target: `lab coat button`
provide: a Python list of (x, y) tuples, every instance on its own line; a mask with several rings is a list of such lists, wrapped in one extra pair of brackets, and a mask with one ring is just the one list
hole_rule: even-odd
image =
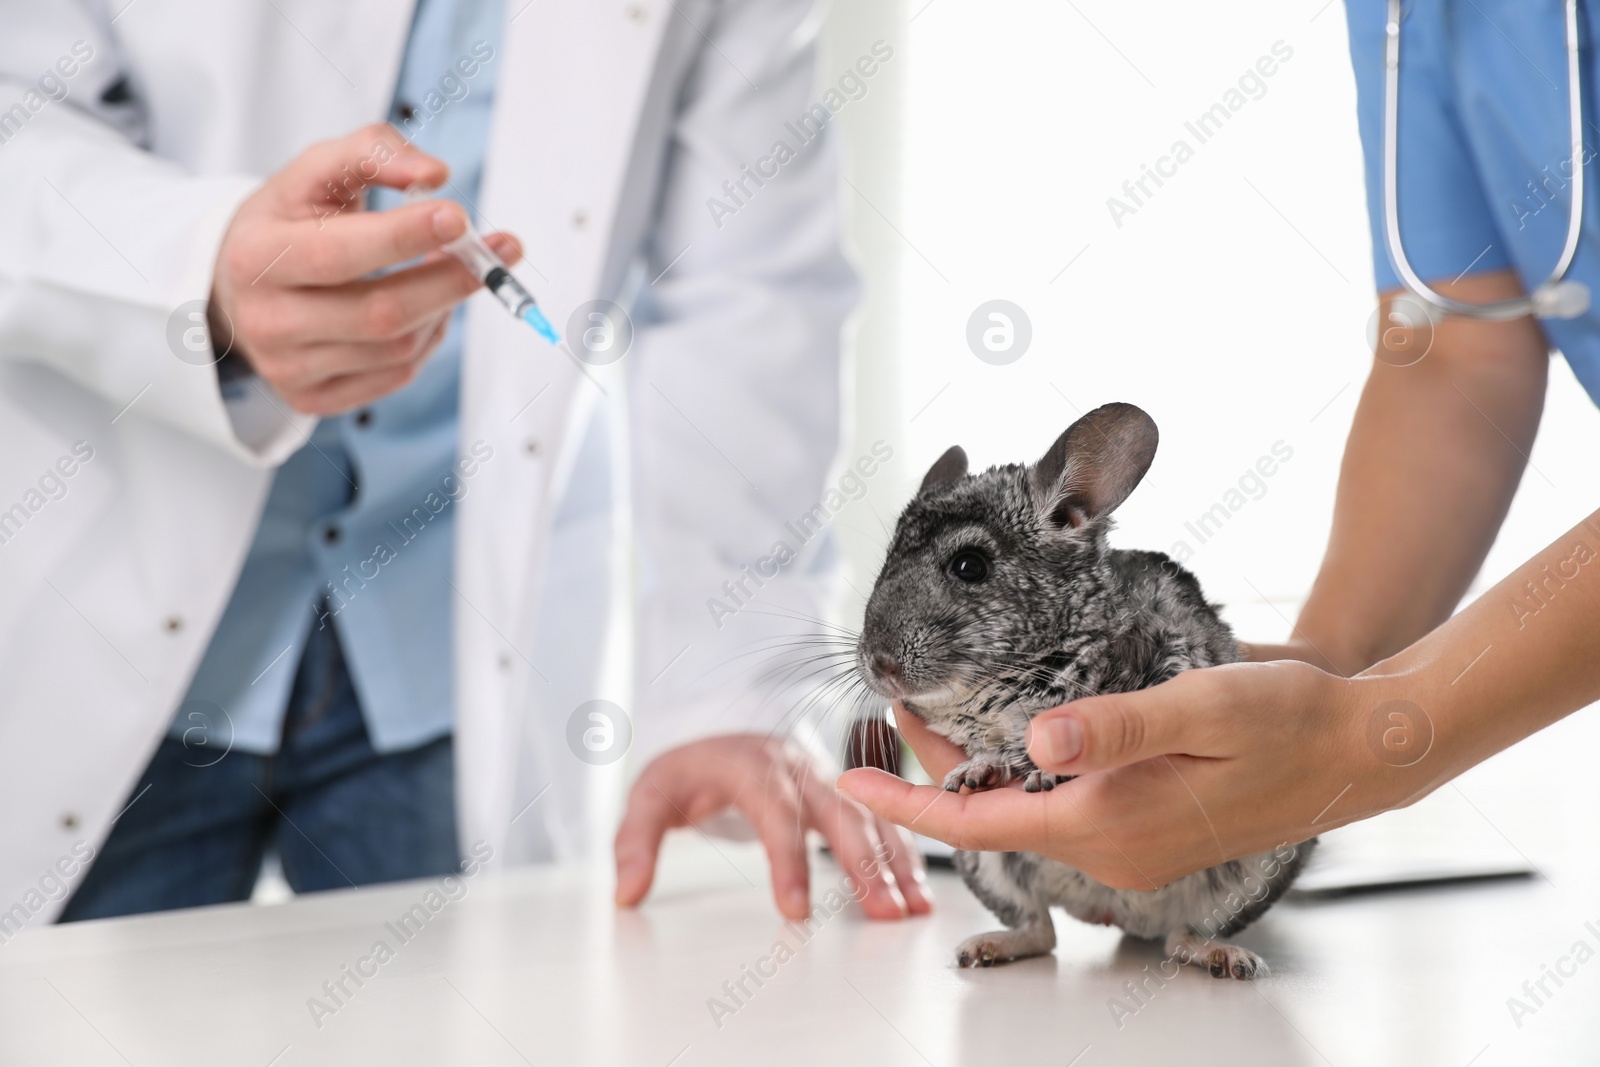
[(397, 108), (396, 112), (398, 117), (403, 121), (410, 121), (416, 116), (416, 108), (408, 104), (403, 104)]
[(79, 816), (74, 812), (67, 812), (62, 814), (60, 821), (63, 828), (70, 830), (77, 828), (79, 824)]
[(109, 107), (114, 107), (130, 103), (133, 97), (129, 80), (126, 76), (121, 76), (102, 92), (100, 99), (100, 103)]
[(542, 447), (541, 442), (537, 439), (528, 439), (525, 443), (525, 451), (530, 456), (534, 456), (539, 454)]
[(643, 23), (646, 19), (648, 14), (645, 8), (639, 5), (635, 4), (629, 6), (626, 13), (629, 20), (635, 23)]
[(166, 618), (164, 622), (165, 629), (169, 632), (176, 633), (182, 630), (183, 626), (183, 620), (181, 616), (177, 615), (171, 615)]
[(356, 413), (353, 420), (356, 426), (361, 428), (365, 428), (369, 426), (374, 418), (371, 409), (362, 409)]
[(589, 220), (586, 212), (580, 209), (574, 212), (572, 219), (572, 224), (575, 229), (582, 230), (586, 228)]
[(500, 652), (498, 659), (498, 665), (502, 671), (509, 671), (512, 665), (512, 660), (510, 655), (505, 652)]

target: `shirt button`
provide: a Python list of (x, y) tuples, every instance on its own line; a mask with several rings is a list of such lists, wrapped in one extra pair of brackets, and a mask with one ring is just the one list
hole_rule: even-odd
[(353, 420), (356, 426), (363, 428), (369, 427), (373, 419), (373, 415), (370, 409), (362, 409), (356, 413)]
[(575, 229), (581, 230), (586, 228), (589, 218), (585, 210), (580, 209), (575, 211), (572, 217), (572, 224)]
[(634, 23), (643, 23), (647, 17), (647, 12), (644, 7), (636, 4), (629, 6), (626, 11), (627, 18)]
[(498, 665), (502, 671), (507, 671), (511, 669), (512, 661), (510, 654), (501, 651), (498, 658)]
[(323, 536), (325, 542), (330, 545), (338, 543), (341, 537), (341, 532), (339, 527), (335, 525), (329, 525), (324, 529)]
[(530, 439), (525, 442), (525, 450), (527, 454), (531, 456), (539, 454), (542, 448), (541, 442), (537, 439)]
[(174, 633), (181, 631), (183, 627), (183, 620), (181, 616), (177, 615), (170, 615), (164, 621), (164, 626), (167, 631)]
[(416, 116), (416, 108), (408, 104), (403, 104), (398, 107), (396, 112), (398, 117), (403, 121), (410, 121)]

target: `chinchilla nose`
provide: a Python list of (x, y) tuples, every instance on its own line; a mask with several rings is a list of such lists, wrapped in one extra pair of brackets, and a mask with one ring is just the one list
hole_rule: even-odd
[(902, 670), (900, 661), (893, 656), (882, 652), (875, 652), (870, 659), (870, 666), (873, 673), (881, 678), (899, 678)]

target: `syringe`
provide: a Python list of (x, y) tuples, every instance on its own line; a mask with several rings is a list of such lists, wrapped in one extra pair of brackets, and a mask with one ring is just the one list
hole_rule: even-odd
[[(466, 234), (442, 247), (444, 251), (454, 256), (482, 281), (488, 290), (514, 317), (527, 323), (551, 344), (557, 344), (560, 338), (538, 307), (533, 295), (513, 276), (504, 262), (493, 252), (469, 221)], [(404, 192), (407, 203), (430, 198), (438, 191), (435, 187), (413, 185)]]

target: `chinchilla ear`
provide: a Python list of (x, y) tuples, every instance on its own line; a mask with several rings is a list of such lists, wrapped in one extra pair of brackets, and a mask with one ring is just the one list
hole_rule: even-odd
[(937, 485), (958, 480), (966, 474), (968, 469), (968, 459), (963, 449), (959, 446), (951, 446), (933, 465), (925, 476), (919, 488), (919, 494)]
[(1060, 527), (1078, 528), (1112, 513), (1140, 482), (1150, 466), (1157, 448), (1158, 432), (1155, 423), (1141, 408), (1125, 403), (1109, 403), (1082, 416), (1058, 438), (1039, 462), (1029, 469), (1029, 480), (1036, 504), (1048, 520)]

